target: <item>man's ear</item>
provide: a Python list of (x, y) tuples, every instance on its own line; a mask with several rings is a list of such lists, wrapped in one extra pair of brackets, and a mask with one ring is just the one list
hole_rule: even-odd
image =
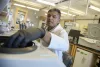
[(59, 16), (59, 22), (60, 24), (60, 20), (61, 20)]

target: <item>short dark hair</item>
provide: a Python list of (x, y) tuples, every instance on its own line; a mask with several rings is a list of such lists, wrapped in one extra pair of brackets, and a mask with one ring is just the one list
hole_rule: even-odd
[(61, 16), (61, 11), (60, 10), (56, 8), (53, 8), (48, 11), (49, 12), (55, 11), (58, 12), (59, 16)]

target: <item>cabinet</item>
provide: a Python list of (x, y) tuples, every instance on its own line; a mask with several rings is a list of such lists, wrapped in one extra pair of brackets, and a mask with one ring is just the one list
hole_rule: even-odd
[[(73, 57), (74, 59), (73, 67), (95, 67), (96, 61), (98, 57), (99, 55), (100, 57), (100, 51), (90, 48), (83, 46), (79, 44), (77, 44), (69, 43), (71, 44), (71, 48), (70, 53)], [(88, 63), (88, 64), (87, 65), (87, 63)]]
[(73, 67), (95, 67), (96, 62), (96, 58), (95, 54), (89, 52), (81, 49), (77, 48), (75, 57)]

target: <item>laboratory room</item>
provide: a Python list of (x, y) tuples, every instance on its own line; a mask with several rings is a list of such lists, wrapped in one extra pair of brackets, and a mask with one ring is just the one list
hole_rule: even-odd
[(100, 67), (100, 0), (0, 0), (0, 67)]

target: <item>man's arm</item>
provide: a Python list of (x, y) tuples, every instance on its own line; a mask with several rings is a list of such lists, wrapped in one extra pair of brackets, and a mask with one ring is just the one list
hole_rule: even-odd
[(46, 30), (45, 36), (42, 38), (44, 42), (45, 40), (46, 44), (43, 44), (43, 46), (48, 47), (50, 43), (51, 39), (51, 33), (47, 31)]
[(12, 48), (25, 47), (29, 44), (28, 43), (39, 38), (43, 38), (45, 35), (45, 30), (38, 28), (27, 28), (29, 29), (21, 30), (20, 30), (11, 36), (7, 41), (6, 43), (5, 41), (4, 47)]
[[(69, 42), (65, 40), (67, 39), (65, 39), (62, 37), (61, 37), (49, 32), (46, 32), (45, 36), (43, 37), (43, 41), (47, 43), (42, 45), (51, 49), (63, 51), (65, 51), (69, 49)], [(64, 36), (67, 37), (67, 36), (68, 35)]]

